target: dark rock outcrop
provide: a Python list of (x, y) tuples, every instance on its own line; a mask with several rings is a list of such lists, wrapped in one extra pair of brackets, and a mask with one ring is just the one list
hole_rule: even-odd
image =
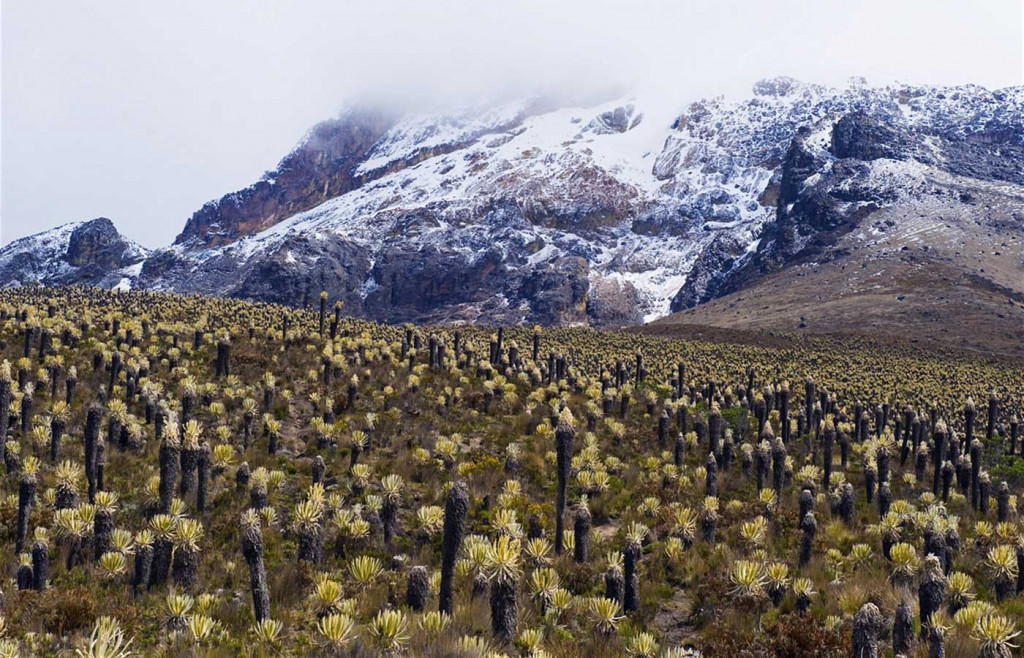
[(589, 267), (587, 261), (582, 258), (562, 258), (541, 269), (534, 270), (525, 276), (519, 290), (519, 296), (528, 301), (539, 321), (551, 324), (566, 324), (583, 322), (586, 318), (587, 293), (589, 285), (588, 277)]
[(243, 266), (244, 274), (235, 288), (231, 290), (231, 296), (310, 308), (319, 298), (321, 291), (326, 291), (331, 299), (343, 299), (351, 310), (359, 311), (359, 306), (352, 307), (358, 298), (357, 293), (371, 265), (362, 250), (356, 245), (342, 238), (335, 237), (319, 240), (311, 236), (298, 235), (285, 241), (272, 257), (261, 259), (248, 267)]
[(434, 249), (414, 250), (397, 243), (379, 255), (369, 275), (376, 286), (366, 297), (363, 304), (364, 311), (374, 317), (379, 317), (398, 322), (415, 319), (455, 305), (482, 301), (501, 289), (503, 281), (503, 267), (500, 256), (494, 249), (471, 255)]
[(135, 246), (127, 240), (119, 233), (110, 219), (102, 217), (81, 224), (71, 233), (65, 257), (66, 261), (72, 266), (82, 268), (81, 276), (101, 276), (110, 270), (126, 267), (141, 261), (143, 254), (136, 250)]
[(672, 299), (671, 310), (676, 311), (694, 306), (705, 300), (720, 296), (722, 288), (728, 280), (743, 253), (744, 246), (724, 235), (720, 235), (715, 237), (696, 260), (683, 286)]
[(944, 144), (942, 166), (952, 174), (985, 180), (1002, 181), (1024, 186), (1024, 128), (1003, 128), (974, 134), (962, 139), (950, 140)]
[(858, 226), (861, 220), (874, 211), (898, 200), (898, 190), (873, 182), (870, 162), (879, 159), (902, 160), (912, 157), (915, 147), (912, 139), (899, 127), (859, 110), (842, 116), (832, 127), (829, 152), (812, 143), (814, 134), (810, 126), (801, 127), (793, 139), (780, 167), (775, 221), (764, 228), (757, 250), (740, 260), (730, 258), (720, 250), (706, 252), (698, 259), (686, 283), (673, 300), (672, 309), (678, 311), (732, 293), (789, 264), (812, 260), (819, 262), (830, 260), (843, 254), (834, 248), (840, 237)]
[(831, 152), (838, 158), (852, 158), (868, 161), (884, 158), (895, 159), (906, 159), (912, 146), (910, 139), (897, 123), (884, 121), (867, 113), (863, 109), (844, 115), (833, 127), (831, 141)]
[(357, 108), (336, 119), (323, 122), (313, 128), (303, 142), (283, 159), (275, 170), (264, 175), (261, 180), (244, 189), (207, 203), (192, 216), (176, 239), (175, 244), (200, 243), (213, 246), (230, 243), (242, 236), (263, 230), (291, 216), (358, 187), (363, 181), (354, 171), (382, 136), (394, 123), (395, 117), (384, 112)]
[(0, 285), (25, 284), (32, 283), (46, 285), (74, 284), (97, 285), (110, 287), (120, 284), (123, 279), (132, 280), (135, 274), (127, 269), (140, 263), (149, 255), (148, 251), (120, 234), (109, 219), (102, 217), (91, 220), (64, 225), (45, 232), (14, 241), (0, 249)]
[(602, 278), (595, 281), (588, 294), (586, 308), (588, 317), (596, 320), (595, 324), (606, 327), (623, 327), (643, 323), (644, 318), (639, 311), (639, 293), (631, 282), (607, 278)]

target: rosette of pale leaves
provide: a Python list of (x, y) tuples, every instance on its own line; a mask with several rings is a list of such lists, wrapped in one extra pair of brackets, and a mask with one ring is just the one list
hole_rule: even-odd
[(89, 637), (82, 646), (76, 647), (75, 654), (76, 658), (127, 658), (133, 654), (131, 650), (132, 638), (126, 638), (123, 630), (116, 619), (104, 616), (97, 619), (93, 629)]
[(396, 610), (381, 610), (368, 624), (367, 631), (371, 644), (387, 656), (394, 655), (402, 651), (409, 640), (408, 623), (403, 612)]

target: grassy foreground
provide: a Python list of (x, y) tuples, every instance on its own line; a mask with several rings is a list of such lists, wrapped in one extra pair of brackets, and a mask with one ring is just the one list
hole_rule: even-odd
[(1024, 396), (1024, 365), (956, 353), (824, 336), (771, 345), (701, 342), (581, 329), (395, 327), (349, 319), (325, 299), (319, 312), (219, 299), (70, 288), (0, 290), (0, 399), (4, 498), (0, 499), (0, 560), (4, 578), (0, 656), (647, 656), (923, 656), (1011, 656), (1024, 623), (1024, 544), (1017, 503), (1024, 475), (1017, 419)]

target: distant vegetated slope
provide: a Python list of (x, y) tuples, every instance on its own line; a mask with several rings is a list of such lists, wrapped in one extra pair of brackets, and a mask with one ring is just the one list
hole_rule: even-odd
[(326, 302), (313, 311), (225, 298), (76, 286), (0, 289), (0, 481), (0, 572), (4, 573), (0, 656), (108, 658), (194, 656), (397, 658), (829, 658), (942, 655), (1010, 658), (1024, 622), (1019, 562), (1024, 466), (1024, 362), (850, 336), (800, 336), (759, 341), (678, 340), (625, 331), (571, 327), (397, 326), (333, 314)]
[[(209, 294), (310, 307), (323, 289), (355, 316), (386, 321), (516, 323), (605, 327), (636, 325), (686, 311), (663, 322), (806, 331), (881, 330), (968, 345), (1019, 343), (1024, 289), (1024, 88), (989, 91), (979, 87), (870, 86), (856, 81), (837, 89), (780, 78), (759, 82), (748, 99), (704, 99), (678, 111), (661, 112), (642, 98), (567, 104), (540, 99), (412, 114), (356, 106), (315, 128), (261, 181), (198, 209), (171, 246), (146, 254), (140, 265), (114, 263), (76, 278), (77, 282)], [(39, 265), (60, 257), (37, 250), (39, 238), (0, 249), (0, 283), (65, 283), (64, 268)], [(61, 241), (68, 230), (44, 240)]]

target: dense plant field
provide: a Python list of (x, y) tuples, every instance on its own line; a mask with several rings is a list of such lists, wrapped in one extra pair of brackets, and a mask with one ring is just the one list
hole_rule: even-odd
[(4, 571), (1, 656), (615, 656), (1010, 656), (1024, 622), (1024, 537), (1017, 508), (1024, 467), (1017, 417), (1024, 395), (1022, 364), (859, 339), (819, 337), (777, 347), (689, 341), (577, 329), (395, 327), (352, 320), (323, 298), (319, 313), (237, 301), (149, 293), (29, 288), (0, 291), (0, 401), (4, 495), (0, 500), (0, 563)]

